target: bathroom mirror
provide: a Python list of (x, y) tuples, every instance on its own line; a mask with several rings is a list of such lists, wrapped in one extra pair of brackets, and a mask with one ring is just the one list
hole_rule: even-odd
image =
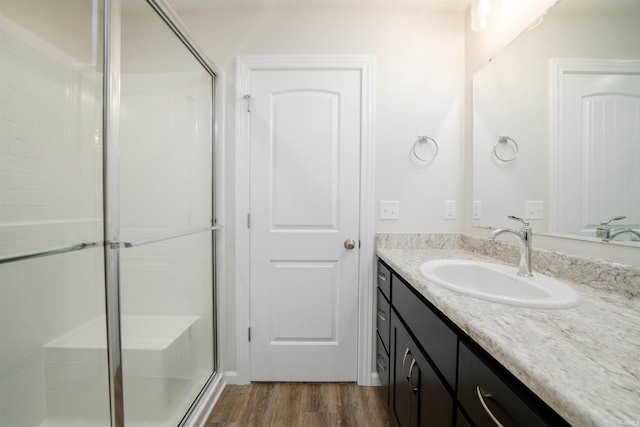
[[(603, 240), (596, 229), (601, 222), (623, 214), (626, 218), (611, 222), (612, 229), (628, 228), (640, 233), (640, 44), (640, 0), (560, 0), (535, 27), (524, 32), (473, 76), (473, 188), (474, 196), (473, 225), (481, 227), (514, 227), (505, 215), (512, 214), (527, 218), (537, 233), (564, 237)], [(630, 231), (619, 235), (612, 241), (640, 246), (640, 238)]]

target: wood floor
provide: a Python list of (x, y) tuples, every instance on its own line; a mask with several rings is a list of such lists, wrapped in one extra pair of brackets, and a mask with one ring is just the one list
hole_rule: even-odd
[(206, 427), (222, 426), (245, 427), (255, 426), (274, 427), (322, 427), (347, 426), (380, 427), (393, 425), (378, 387), (362, 387), (352, 383), (254, 383), (250, 385), (241, 386), (227, 385), (207, 422)]

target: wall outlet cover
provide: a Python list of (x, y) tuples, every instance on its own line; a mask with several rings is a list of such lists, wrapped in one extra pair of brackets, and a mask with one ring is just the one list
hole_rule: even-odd
[(399, 201), (380, 201), (380, 220), (399, 220)]
[(544, 201), (525, 201), (525, 219), (534, 220), (539, 220), (544, 219)]

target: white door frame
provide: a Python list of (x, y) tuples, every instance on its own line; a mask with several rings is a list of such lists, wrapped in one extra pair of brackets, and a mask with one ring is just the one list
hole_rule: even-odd
[(250, 210), (250, 116), (247, 112), (248, 102), (243, 96), (250, 93), (250, 76), (252, 71), (270, 69), (359, 70), (361, 77), (361, 108), (360, 187), (360, 236), (358, 302), (358, 385), (372, 385), (374, 334), (373, 325), (374, 290), (372, 281), (374, 253), (373, 210), (373, 195), (372, 90), (373, 57), (367, 56), (242, 56), (236, 58), (236, 86), (235, 101), (236, 105), (235, 184), (235, 228), (236, 350), (236, 377), (227, 379), (235, 384), (248, 384), (251, 378), (250, 347), (248, 340), (248, 329), (250, 325), (250, 231), (247, 226), (247, 214)]
[(560, 192), (558, 176), (562, 173), (562, 164), (558, 144), (562, 137), (564, 119), (563, 115), (563, 99), (564, 91), (563, 78), (565, 74), (605, 74), (626, 73), (631, 74), (640, 72), (640, 60), (564, 58), (552, 58), (551, 62), (552, 86), (552, 145), (551, 149), (552, 163), (552, 178), (550, 184), (550, 193), (553, 207), (552, 218), (550, 225), (552, 230), (557, 231), (557, 225), (556, 220), (559, 216), (560, 203), (557, 202)]

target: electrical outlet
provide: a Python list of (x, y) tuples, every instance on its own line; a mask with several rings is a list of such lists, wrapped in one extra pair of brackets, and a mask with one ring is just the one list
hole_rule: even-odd
[(544, 219), (544, 201), (525, 201), (525, 219), (535, 220), (539, 220)]
[(454, 200), (446, 200), (445, 203), (445, 213), (444, 218), (447, 219), (456, 219), (456, 201)]
[(472, 216), (473, 214), (473, 219), (477, 219), (475, 220), (481, 219), (482, 215), (482, 204), (480, 200), (474, 200), (473, 203), (473, 209)]
[(399, 201), (380, 201), (380, 220), (399, 220)]

